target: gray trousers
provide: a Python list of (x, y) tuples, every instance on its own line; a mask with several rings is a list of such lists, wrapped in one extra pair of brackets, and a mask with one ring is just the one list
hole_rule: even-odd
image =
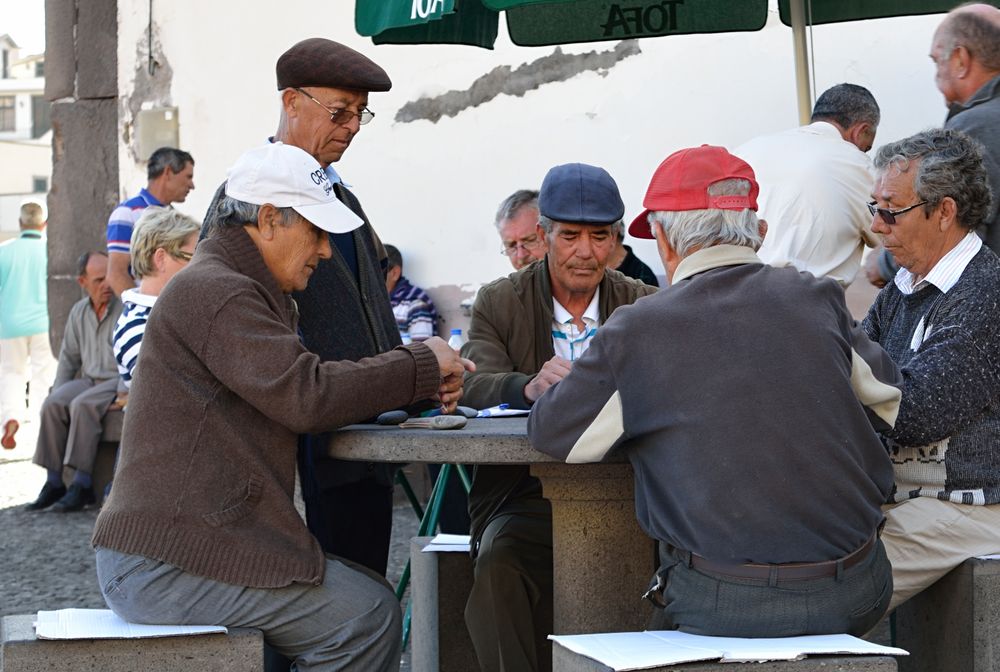
[(98, 581), (106, 603), (117, 615), (129, 622), (153, 624), (202, 624), (257, 628), (262, 631), (266, 642), (284, 656), (293, 660), (299, 672), (325, 672), (352, 670), (378, 672), (398, 670), (401, 656), (401, 613), (399, 603), (388, 587), (365, 573), (350, 568), (338, 560), (328, 558), (323, 583), (318, 585), (296, 583), (283, 588), (262, 589), (232, 585), (193, 575), (163, 562), (98, 547), (96, 551)]
[(474, 565), (474, 582), (465, 610), (465, 619), (482, 672), (544, 672), (552, 669), (551, 643), (546, 639), (553, 629), (553, 592), (552, 525), (551, 514), (546, 502), (541, 502), (548, 515), (502, 514), (492, 519), (483, 532)]
[(656, 611), (649, 626), (650, 631), (676, 629), (694, 634), (714, 636), (761, 638), (844, 633), (861, 636), (873, 628), (887, 611), (893, 590), (892, 570), (880, 539), (866, 559), (833, 577), (802, 580), (778, 580), (735, 578), (701, 572), (687, 565), (684, 553), (670, 550), (668, 545), (661, 542), (661, 559), (664, 563), (657, 573), (667, 581), (662, 595), (667, 607)]
[(55, 471), (61, 470), (65, 464), (85, 473), (92, 473), (102, 432), (102, 419), (116, 396), (118, 379), (113, 378), (103, 382), (97, 382), (87, 377), (67, 382), (54, 389), (41, 405), (39, 432), (33, 462), (47, 469)]

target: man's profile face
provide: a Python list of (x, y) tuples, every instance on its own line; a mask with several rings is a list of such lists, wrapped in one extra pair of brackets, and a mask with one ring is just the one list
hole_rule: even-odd
[[(872, 230), (881, 237), (884, 247), (894, 258), (898, 264), (918, 276), (926, 275), (937, 261), (945, 236), (938, 225), (940, 219), (938, 207), (927, 214), (923, 205), (895, 217), (896, 224), (887, 224), (879, 214), (874, 216)], [(891, 167), (877, 176), (872, 196), (878, 207), (897, 210), (911, 206), (922, 201), (913, 188), (913, 179), (918, 167), (918, 162), (913, 162), (905, 173)]]
[(549, 269), (554, 291), (560, 290), (564, 293), (589, 293), (596, 289), (604, 275), (607, 260), (615, 245), (615, 239), (611, 224), (600, 225), (554, 222), (548, 237)]
[(101, 254), (93, 254), (88, 261), (84, 275), (78, 277), (77, 281), (84, 290), (92, 303), (96, 306), (104, 305), (110, 301), (112, 294), (112, 290), (106, 279), (108, 260), (106, 256)]
[(168, 166), (165, 170), (164, 190), (166, 194), (165, 200), (167, 204), (184, 202), (189, 192), (194, 189), (193, 175), (194, 171), (194, 164), (188, 161), (180, 172), (175, 172)]
[(293, 222), (288, 224), (276, 224), (272, 239), (266, 242), (267, 253), (263, 255), (267, 265), (282, 292), (287, 293), (304, 290), (320, 259), (328, 259), (332, 254), (328, 234), (311, 223), (299, 214), (295, 213)]
[(948, 105), (963, 102), (960, 98), (957, 88), (958, 84), (958, 77), (955, 71), (956, 65), (954, 57), (955, 49), (945, 44), (945, 40), (941, 34), (940, 30), (935, 35), (930, 56), (935, 65), (935, 83)]
[(519, 209), (512, 217), (501, 222), (498, 228), (503, 247), (513, 267), (518, 270), (532, 262), (545, 256), (547, 249), (546, 239), (538, 224), (538, 212), (537, 208), (526, 206)]
[[(302, 87), (304, 91), (321, 104), (294, 90), (292, 99), (285, 103), (289, 132), (288, 142), (311, 154), (324, 167), (341, 159), (360, 127), (359, 113), (368, 105), (368, 93), (327, 87)], [(331, 113), (324, 108), (349, 110), (355, 114), (346, 124), (331, 122)]]

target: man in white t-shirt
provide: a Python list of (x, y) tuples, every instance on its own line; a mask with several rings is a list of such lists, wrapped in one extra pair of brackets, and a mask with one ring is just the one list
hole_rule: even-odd
[(847, 83), (836, 85), (823, 93), (816, 102), (809, 125), (752, 139), (732, 152), (750, 164), (760, 185), (759, 214), (768, 223), (768, 231), (758, 255), (764, 262), (776, 267), (791, 266), (819, 277), (831, 277), (845, 287), (852, 283), (860, 267), (864, 246), (877, 246), (879, 240), (871, 230), (872, 218), (866, 207), (872, 182), (871, 163), (866, 153), (871, 149), (880, 119), (880, 110), (872, 94), (863, 87)]

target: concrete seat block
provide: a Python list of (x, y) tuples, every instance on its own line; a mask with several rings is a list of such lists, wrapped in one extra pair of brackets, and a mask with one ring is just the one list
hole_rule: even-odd
[(179, 672), (263, 672), (263, 637), (258, 629), (230, 628), (227, 635), (204, 635), (138, 639), (68, 640), (38, 640), (33, 625), (34, 615), (4, 616), (0, 625), (0, 671), (5, 672), (78, 672), (90, 670), (106, 672), (162, 671)]
[(973, 558), (962, 563), (930, 587), (896, 609), (896, 645), (909, 651), (911, 655), (899, 662), (901, 672), (1000, 672), (1000, 612), (996, 605), (1000, 604), (1000, 560)]
[[(757, 672), (895, 672), (898, 666), (894, 657), (853, 656), (810, 656), (801, 660), (739, 663), (727, 662), (701, 662), (644, 669), (644, 672), (738, 672), (742, 670)], [(611, 668), (591, 659), (577, 654), (554, 642), (553, 647), (553, 672), (613, 672)]]
[(432, 537), (416, 537), (411, 540), (411, 578), (410, 590), (412, 605), (411, 645), (412, 649), (411, 663), (413, 672), (466, 672), (479, 669), (472, 642), (464, 621), (464, 610), (473, 582), (472, 560), (467, 552), (423, 553), (422, 549), (431, 541)]

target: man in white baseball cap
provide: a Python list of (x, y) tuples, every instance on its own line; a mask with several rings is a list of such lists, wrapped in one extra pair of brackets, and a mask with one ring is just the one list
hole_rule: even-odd
[(436, 337), (356, 362), (324, 361), (303, 346), (296, 332), (297, 312), (289, 293), (305, 288), (319, 260), (332, 256), (328, 234), (357, 229), (361, 220), (338, 201), (320, 164), (300, 148), (276, 143), (244, 153), (230, 171), (225, 196), (218, 205), (218, 232), (200, 244), (192, 262), (175, 276), (159, 298), (144, 333), (142, 371), (133, 379), (115, 486), (96, 523), (94, 534), (100, 587), (110, 609), (129, 622), (170, 624), (208, 623), (261, 629), (268, 644), (305, 670), (398, 670), (401, 638), (400, 605), (381, 577), (326, 556), (293, 507), (297, 433), (321, 433), (427, 399), (434, 399), (451, 412), (461, 396), (463, 372), (475, 368)]

